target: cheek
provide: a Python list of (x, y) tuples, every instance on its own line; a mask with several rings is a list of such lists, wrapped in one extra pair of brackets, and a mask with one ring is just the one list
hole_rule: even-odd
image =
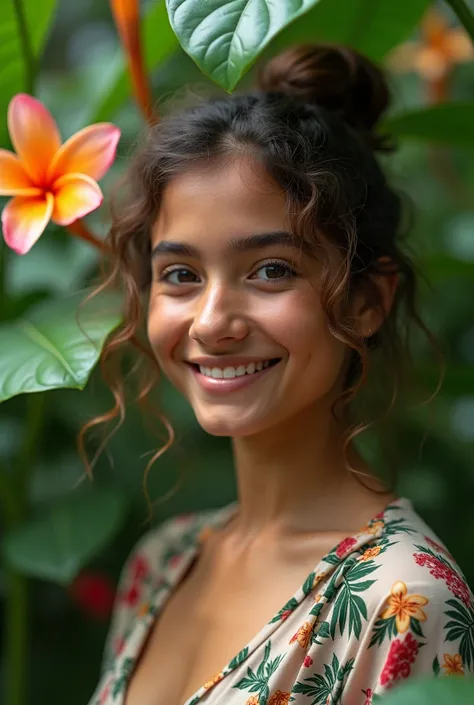
[(278, 319), (270, 322), (280, 343), (288, 350), (290, 361), (297, 365), (301, 379), (311, 387), (315, 384), (318, 388), (325, 387), (331, 388), (337, 378), (345, 359), (346, 351), (346, 346), (334, 337), (329, 330), (325, 315), (322, 309), (318, 298), (314, 296), (301, 297), (284, 311), (280, 312)]
[(147, 317), (147, 331), (149, 342), (158, 361), (164, 372), (168, 374), (173, 354), (183, 336), (184, 323), (181, 316), (177, 315), (176, 306), (174, 306), (172, 301), (167, 302), (157, 297), (153, 298), (151, 295)]

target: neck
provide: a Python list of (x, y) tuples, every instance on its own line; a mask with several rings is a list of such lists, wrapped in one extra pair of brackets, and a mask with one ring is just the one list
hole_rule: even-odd
[[(323, 416), (314, 412), (306, 412), (279, 427), (272, 427), (271, 431), (252, 436), (233, 439), (239, 503), (239, 527), (248, 536), (270, 530), (279, 535), (287, 535), (295, 532), (318, 531), (350, 533), (355, 531), (388, 503), (392, 498), (388, 492), (380, 494), (382, 486), (352, 445), (344, 456), (343, 428), (335, 422), (330, 413)], [(362, 480), (370, 489), (364, 488), (347, 466), (347, 460), (355, 471), (363, 475)]]

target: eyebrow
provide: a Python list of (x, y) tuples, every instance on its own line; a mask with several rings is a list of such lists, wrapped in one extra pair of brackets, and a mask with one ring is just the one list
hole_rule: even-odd
[[(243, 252), (277, 245), (294, 248), (298, 246), (294, 236), (291, 232), (280, 230), (273, 231), (253, 234), (242, 237), (236, 237), (231, 239), (228, 245), (229, 252)], [(169, 241), (165, 240), (160, 242), (152, 249), (151, 256), (152, 259), (158, 256), (171, 254), (181, 256), (186, 256), (198, 258), (201, 254), (199, 248), (183, 242)]]

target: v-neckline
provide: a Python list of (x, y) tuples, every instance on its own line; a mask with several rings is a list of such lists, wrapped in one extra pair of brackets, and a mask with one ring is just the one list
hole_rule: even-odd
[[(163, 579), (153, 592), (150, 599), (150, 607), (137, 621), (123, 649), (116, 666), (115, 676), (124, 679), (124, 694), (127, 688), (136, 663), (156, 620), (159, 616), (167, 601), (176, 589), (192, 564), (198, 558), (202, 543), (201, 537), (204, 531), (224, 528), (237, 513), (239, 504), (235, 501), (211, 513), (205, 512), (198, 520), (193, 528), (191, 544), (183, 550), (178, 550), (173, 554), (180, 557), (178, 563), (169, 560), (163, 572)], [(200, 686), (182, 705), (197, 705), (201, 698), (219, 683), (276, 631), (282, 622), (282, 614), (291, 607), (291, 611), (295, 610), (322, 579), (327, 577), (336, 570), (346, 558), (367, 544), (381, 538), (385, 527), (385, 513), (388, 508), (403, 502), (405, 498), (398, 498), (387, 504), (383, 511), (368, 521), (361, 531), (346, 538), (337, 544), (318, 561), (303, 583), (272, 618), (257, 633), (222, 669), (218, 675), (223, 676), (209, 687)], [(342, 545), (347, 544), (347, 551), (341, 550)], [(318, 618), (315, 612), (314, 621)]]

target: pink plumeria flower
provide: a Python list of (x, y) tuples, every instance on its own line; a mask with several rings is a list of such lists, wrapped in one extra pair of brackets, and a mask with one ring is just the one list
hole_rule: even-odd
[(0, 196), (14, 196), (4, 208), (1, 220), (6, 244), (18, 254), (26, 254), (40, 237), (50, 220), (61, 226), (66, 226), (98, 208), (104, 199), (97, 182), (109, 169), (115, 158), (117, 145), (120, 137), (120, 130), (111, 123), (99, 123), (83, 128), (62, 144), (56, 121), (42, 103), (29, 95), (20, 93), (11, 99), (8, 110), (8, 129), (16, 154), (0, 148)]

